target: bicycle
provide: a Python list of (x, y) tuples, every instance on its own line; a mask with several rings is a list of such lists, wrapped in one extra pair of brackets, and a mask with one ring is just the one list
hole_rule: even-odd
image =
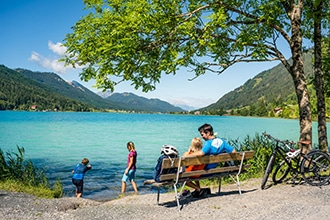
[(293, 184), (295, 179), (298, 175), (301, 175), (305, 182), (313, 186), (321, 186), (325, 184), (329, 181), (330, 177), (330, 156), (326, 153), (319, 150), (313, 150), (306, 154), (302, 153), (300, 149), (295, 149), (296, 143), (292, 141), (284, 140), (280, 140), (273, 137), (269, 134), (263, 133), (263, 135), (272, 141), (276, 143), (272, 153), (268, 161), (262, 181), (261, 185), (261, 189), (265, 189), (266, 183), (271, 172), (272, 172), (276, 158), (280, 155), (280, 159), (283, 159), (276, 167), (272, 176), (272, 179), (275, 184), (280, 183), (286, 178), (289, 173), (291, 173), (292, 180)]

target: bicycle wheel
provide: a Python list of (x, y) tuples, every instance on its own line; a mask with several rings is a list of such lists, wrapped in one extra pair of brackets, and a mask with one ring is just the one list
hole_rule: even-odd
[(316, 150), (309, 152), (303, 159), (301, 163), (301, 172), (304, 179), (308, 184), (315, 186), (321, 186), (328, 182), (330, 178), (330, 156), (326, 153), (319, 150)]
[(273, 168), (273, 167), (275, 160), (275, 154), (272, 154), (269, 160), (266, 168), (264, 174), (261, 185), (261, 188), (262, 190), (265, 189), (265, 186), (268, 178)]
[[(286, 178), (290, 170), (290, 166), (286, 163), (287, 162), (283, 160), (276, 168), (272, 176), (272, 179), (275, 184), (280, 183)], [(291, 161), (290, 162), (291, 164)]]

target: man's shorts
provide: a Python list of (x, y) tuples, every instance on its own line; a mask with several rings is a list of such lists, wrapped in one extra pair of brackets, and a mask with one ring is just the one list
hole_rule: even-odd
[(135, 176), (135, 170), (129, 170), (128, 174), (127, 175), (125, 174), (123, 175), (122, 182), (125, 182), (134, 180)]
[(72, 183), (77, 187), (77, 193), (82, 193), (83, 191), (83, 180), (80, 180), (72, 179)]

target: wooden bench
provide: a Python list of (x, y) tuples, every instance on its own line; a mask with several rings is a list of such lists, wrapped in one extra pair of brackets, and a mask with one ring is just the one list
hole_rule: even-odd
[[(186, 183), (190, 181), (194, 181), (198, 180), (207, 179), (218, 178), (219, 180), (218, 193), (220, 193), (221, 185), (221, 181), (224, 176), (230, 176), (234, 181), (238, 187), (239, 193), (241, 194), (240, 184), (239, 179), (239, 175), (248, 168), (250, 167), (250, 164), (246, 164), (246, 160), (253, 158), (254, 154), (254, 151), (246, 151), (244, 152), (238, 152), (229, 154), (225, 153), (217, 155), (208, 155), (200, 157), (183, 157), (172, 159), (167, 158), (163, 160), (162, 165), (162, 169), (178, 168), (178, 172), (171, 174), (162, 174), (160, 177), (161, 182), (156, 182), (153, 180), (149, 180), (145, 181), (145, 184), (151, 184), (158, 188), (157, 200), (157, 204), (159, 204), (160, 188), (164, 186), (173, 185), (175, 191), (177, 204), (180, 211), (180, 201), (183, 189)], [(180, 172), (182, 168), (187, 166), (204, 164), (221, 163), (229, 162), (231, 161), (235, 162), (231, 165), (227, 166), (219, 166), (215, 168), (207, 170), (199, 170), (187, 172)], [(183, 183), (180, 191), (178, 191), (178, 183)], [(197, 175), (201, 175), (199, 178), (193, 178)], [(233, 177), (236, 176), (236, 179)]]

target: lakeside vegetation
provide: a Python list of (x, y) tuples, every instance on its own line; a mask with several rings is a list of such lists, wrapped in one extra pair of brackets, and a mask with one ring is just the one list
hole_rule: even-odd
[(20, 192), (24, 192), (30, 194), (40, 197), (49, 198), (58, 198), (62, 197), (63, 193), (63, 189), (62, 184), (59, 179), (55, 183), (52, 188), (49, 183), (47, 178), (45, 174), (45, 170), (37, 168), (33, 163), (32, 160), (26, 160), (24, 157), (25, 149), (17, 146), (17, 152), (8, 152), (4, 153), (0, 148), (0, 189), (10, 191)]

